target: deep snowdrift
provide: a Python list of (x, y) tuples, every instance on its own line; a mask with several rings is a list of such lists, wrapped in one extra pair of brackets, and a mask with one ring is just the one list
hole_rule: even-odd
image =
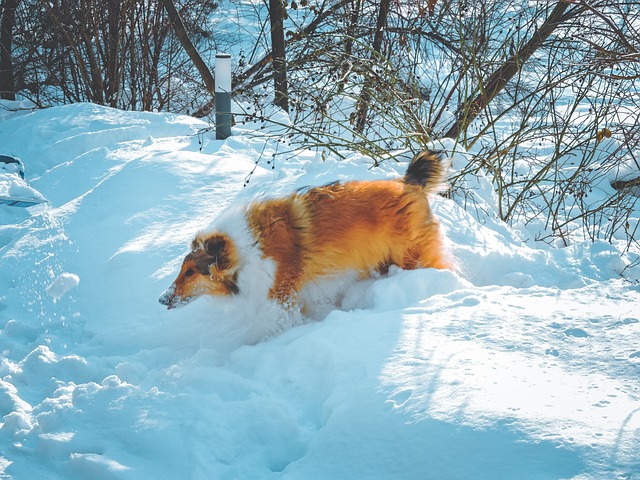
[(2, 478), (240, 479), (283, 478), (297, 479), (630, 478), (640, 475), (640, 287), (619, 277), (626, 261), (612, 245), (584, 243), (557, 250), (521, 242), (519, 235), (488, 215), (479, 222), (449, 199), (433, 198), (434, 208), (446, 231), (460, 271), (392, 271), (388, 277), (345, 286), (341, 309), (328, 308), (315, 322), (281, 314), (273, 306), (204, 299), (176, 311), (166, 311), (156, 300), (173, 278), (192, 235), (236, 199), (288, 193), (296, 188), (342, 179), (392, 177), (404, 171), (404, 164), (388, 164), (371, 171), (365, 158), (320, 162), (313, 153), (303, 153), (274, 169), (257, 167), (247, 188), (242, 187), (257, 158), (270, 158), (275, 147), (262, 136), (245, 130), (222, 143), (199, 131), (208, 125), (191, 118), (163, 114), (127, 113), (90, 105), (72, 105), (33, 112), (0, 110), (0, 151), (24, 160), (29, 184), (49, 201), (27, 210), (0, 206), (0, 474)]

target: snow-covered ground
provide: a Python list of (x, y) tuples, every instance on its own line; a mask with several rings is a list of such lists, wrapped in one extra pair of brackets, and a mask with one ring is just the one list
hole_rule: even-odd
[[(291, 318), (266, 305), (251, 310), (233, 301), (205, 299), (169, 312), (157, 300), (174, 277), (193, 235), (233, 201), (285, 194), (297, 188), (341, 179), (393, 177), (407, 166), (388, 162), (374, 171), (362, 156), (321, 162), (313, 152), (303, 152), (272, 170), (267, 161), (276, 147), (259, 134), (241, 130), (224, 142), (199, 131), (208, 125), (192, 118), (165, 114), (122, 112), (84, 103), (29, 112), (0, 109), (0, 153), (20, 157), (26, 165), (26, 181), (49, 202), (27, 209), (0, 207), (0, 478), (13, 479), (518, 479), (640, 479), (640, 285), (619, 275), (629, 261), (608, 243), (578, 243), (555, 249), (529, 242), (488, 214), (478, 221), (449, 199), (433, 198), (433, 206), (447, 234), (459, 271), (392, 271), (388, 277), (345, 286), (341, 308), (331, 308), (314, 320)], [(243, 188), (247, 175), (256, 167), (248, 186)], [(624, 272), (637, 278), (637, 267)]]

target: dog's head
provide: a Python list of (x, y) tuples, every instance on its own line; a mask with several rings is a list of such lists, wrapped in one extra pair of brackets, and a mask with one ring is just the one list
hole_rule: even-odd
[(202, 295), (224, 296), (238, 293), (237, 279), (238, 271), (238, 259), (235, 247), (232, 240), (226, 235), (219, 233), (205, 235), (198, 234), (192, 243), (192, 251), (186, 256), (176, 279), (172, 284), (159, 298), (159, 302), (170, 309), (185, 305), (196, 298)]

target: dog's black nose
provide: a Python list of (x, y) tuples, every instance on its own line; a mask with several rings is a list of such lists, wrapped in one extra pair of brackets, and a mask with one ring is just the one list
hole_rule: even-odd
[(160, 304), (164, 305), (170, 308), (173, 306), (173, 290), (171, 287), (165, 291), (159, 298), (158, 300)]

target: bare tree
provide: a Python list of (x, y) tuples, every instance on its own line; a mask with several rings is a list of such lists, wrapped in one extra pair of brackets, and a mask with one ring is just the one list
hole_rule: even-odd
[(477, 93), (468, 98), (459, 106), (455, 122), (444, 135), (446, 137), (457, 138), (460, 134), (506, 86), (529, 59), (544, 43), (562, 22), (575, 15), (578, 9), (574, 9), (574, 13), (565, 14), (571, 3), (564, 1), (559, 1), (539, 29), (535, 30), (530, 40), (508, 58), (496, 71), (492, 73), (486, 81), (482, 80), (476, 89)]
[(287, 67), (286, 62), (284, 25), (284, 8), (281, 0), (269, 0), (269, 17), (270, 21), (271, 51), (273, 71), (275, 98), (275, 104), (281, 108), (287, 113), (289, 109), (288, 102)]
[(202, 58), (189, 37), (186, 31), (185, 25), (172, 0), (161, 0), (168, 14), (177, 36), (180, 42), (187, 54), (198, 70), (209, 93), (215, 98), (215, 80), (209, 68)]
[[(63, 102), (89, 101), (120, 108), (150, 110), (170, 109), (186, 113), (193, 110), (207, 98), (206, 89), (202, 92), (202, 77), (188, 56), (183, 54), (182, 47), (161, 3), (156, 0), (136, 0), (96, 2), (92, 0), (21, 0), (18, 4), (13, 40), (14, 77), (17, 91), (39, 104), (53, 104)], [(204, 47), (215, 41), (208, 31), (203, 30), (204, 21), (218, 6), (212, 2), (199, 0), (183, 0), (180, 5), (189, 15), (182, 23), (193, 43)]]
[(2, 0), (0, 3), (0, 98), (11, 100), (15, 100), (14, 71), (12, 57), (13, 31), (15, 24), (15, 13), (19, 0)]
[[(389, 11), (390, 0), (381, 0), (378, 12), (374, 33), (373, 43), (371, 48), (372, 52), (371, 59), (372, 64), (377, 64), (381, 51), (382, 43), (387, 24), (387, 19)], [(369, 106), (371, 99), (371, 93), (372, 83), (375, 82), (375, 76), (369, 74), (363, 83), (362, 90), (357, 108), (356, 119), (356, 131), (360, 133), (364, 131), (366, 125)], [(373, 68), (371, 68), (369, 73), (373, 73)]]
[[(635, 228), (625, 226), (637, 199), (629, 193), (637, 188), (635, 177), (614, 182), (619, 191), (591, 193), (592, 185), (608, 185), (606, 178), (621, 165), (640, 165), (637, 155), (640, 133), (638, 78), (640, 74), (638, 12), (636, 2), (539, 1), (534, 3), (456, 0), (440, 2), (399, 3), (396, 10), (370, 0), (322, 3), (304, 23), (299, 16), (290, 20), (287, 51), (291, 124), (282, 126), (281, 141), (285, 144), (300, 142), (305, 146), (340, 155), (343, 150), (357, 150), (371, 157), (374, 165), (408, 149), (417, 150), (442, 137), (453, 137), (457, 149), (474, 148), (467, 167), (453, 181), (456, 194), (460, 193), (474, 210), (481, 208), (464, 180), (480, 173), (487, 176), (496, 189), (498, 214), (505, 222), (543, 222), (538, 240), (566, 239), (580, 232), (589, 238), (602, 238)], [(236, 80), (244, 95), (255, 100), (258, 111), (251, 117), (266, 122), (270, 121), (260, 111), (260, 96), (249, 96), (273, 77), (264, 73), (270, 62), (263, 58), (238, 73)]]

